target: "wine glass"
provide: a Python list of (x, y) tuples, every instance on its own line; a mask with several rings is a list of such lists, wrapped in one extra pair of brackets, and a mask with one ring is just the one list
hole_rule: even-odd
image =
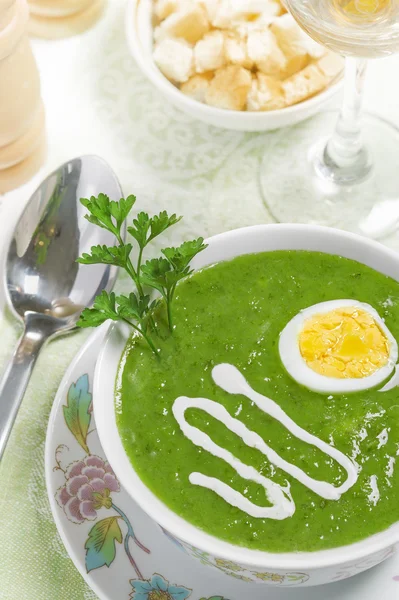
[[(260, 183), (265, 203), (276, 220), (284, 222), (308, 222), (329, 225), (358, 232), (376, 238), (382, 238), (393, 232), (399, 224), (399, 131), (393, 124), (371, 114), (360, 115), (367, 59), (386, 56), (399, 51), (399, 0), (285, 0), (286, 6), (300, 26), (315, 40), (346, 57), (343, 106), (340, 112), (327, 111), (304, 125), (279, 132), (263, 159), (260, 172)], [(397, 77), (398, 73), (393, 72), (391, 77)]]

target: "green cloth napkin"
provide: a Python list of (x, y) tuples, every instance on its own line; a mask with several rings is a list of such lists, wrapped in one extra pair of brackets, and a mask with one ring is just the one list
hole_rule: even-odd
[[(6, 450), (0, 465), (0, 600), (86, 600), (98, 598), (88, 588), (69, 558), (56, 530), (47, 496), (44, 473), (44, 449), (47, 423), (54, 397), (66, 368), (84, 341), (88, 332), (80, 332), (66, 338), (53, 341), (43, 350), (36, 366)], [(6, 317), (0, 324), (0, 364), (4, 363), (18, 336), (18, 325), (12, 317)]]

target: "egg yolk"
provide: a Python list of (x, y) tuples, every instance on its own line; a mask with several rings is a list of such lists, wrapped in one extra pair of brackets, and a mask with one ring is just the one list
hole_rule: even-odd
[(302, 357), (310, 368), (321, 375), (336, 378), (362, 378), (370, 375), (388, 363), (390, 352), (390, 346), (388, 340), (373, 317), (364, 310), (354, 307), (342, 307), (323, 314), (317, 314), (306, 320), (299, 336), (299, 346)]

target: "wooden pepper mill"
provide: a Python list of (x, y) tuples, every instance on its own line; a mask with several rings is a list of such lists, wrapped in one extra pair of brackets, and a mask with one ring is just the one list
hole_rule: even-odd
[(30, 33), (37, 37), (51, 39), (67, 37), (80, 33), (92, 26), (99, 18), (102, 15), (105, 4), (105, 0), (29, 0), (29, 3), (31, 15), (29, 27)]
[(31, 178), (44, 162), (46, 151), (44, 109), (40, 94), (40, 82), (39, 75), (27, 35), (29, 12), (26, 0), (0, 0), (0, 193), (4, 193), (17, 187)]

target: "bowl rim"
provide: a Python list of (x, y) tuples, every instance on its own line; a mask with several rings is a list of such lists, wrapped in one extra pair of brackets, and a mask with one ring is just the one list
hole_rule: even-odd
[(343, 75), (320, 92), (313, 96), (298, 103), (284, 108), (267, 111), (237, 111), (213, 107), (198, 101), (184, 94), (166, 78), (153, 61), (154, 70), (150, 68), (144, 56), (140, 42), (140, 37), (136, 34), (137, 18), (137, 11), (142, 0), (129, 0), (126, 7), (125, 30), (127, 42), (133, 56), (142, 72), (151, 82), (155, 86), (177, 103), (185, 104), (192, 115), (194, 111), (201, 115), (204, 120), (208, 117), (220, 117), (233, 116), (250, 125), (261, 119), (265, 120), (286, 116), (295, 115), (322, 103), (326, 103), (336, 94), (343, 84)]
[[(312, 571), (354, 562), (367, 558), (383, 550), (387, 550), (399, 542), (399, 521), (382, 531), (355, 543), (321, 551), (275, 553), (250, 549), (232, 544), (215, 537), (198, 528), (175, 513), (148, 488), (136, 473), (125, 452), (118, 432), (114, 407), (114, 386), (116, 379), (121, 355), (130, 334), (127, 327), (116, 323), (110, 326), (99, 354), (95, 370), (93, 388), (93, 399), (95, 420), (100, 441), (106, 455), (119, 480), (129, 494), (154, 521), (171, 534), (187, 544), (220, 558), (244, 565), (283, 570), (307, 569)], [(216, 235), (206, 240), (210, 248), (219, 250), (232, 242), (238, 243), (245, 237), (261, 236), (274, 231), (289, 240), (291, 236), (300, 232), (306, 242), (313, 236), (328, 239), (336, 246), (341, 242), (346, 242), (351, 246), (363, 250), (366, 257), (371, 257), (378, 253), (381, 259), (398, 267), (398, 282), (399, 280), (399, 254), (376, 241), (351, 233), (331, 228), (316, 225), (296, 224), (265, 224), (241, 228)], [(198, 268), (229, 258), (217, 258), (203, 264), (198, 260)], [(249, 253), (254, 253), (268, 250), (250, 250)], [(387, 275), (384, 269), (372, 268)], [(236, 253), (231, 256), (237, 256), (248, 252)], [(363, 259), (353, 259), (364, 264)], [(113, 365), (108, 361), (111, 355)], [(328, 254), (335, 254), (330, 251), (324, 251)], [(336, 255), (340, 255), (337, 248)]]

